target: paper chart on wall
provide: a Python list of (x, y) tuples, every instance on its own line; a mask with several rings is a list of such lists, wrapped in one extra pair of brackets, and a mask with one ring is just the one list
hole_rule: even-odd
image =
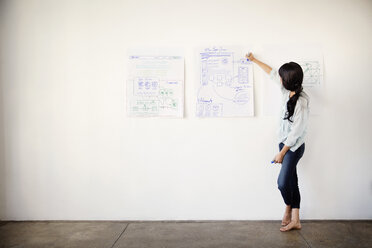
[(253, 83), (253, 72), (252, 63), (246, 60), (244, 56), (248, 50), (241, 47), (214, 46), (216, 47), (205, 47), (197, 49), (197, 71), (196, 114), (197, 117), (230, 117), (253, 116), (254, 112)]
[(146, 49), (142, 50), (137, 49), (133, 49), (128, 52), (128, 66), (127, 89), (127, 112), (129, 116), (140, 116), (177, 117), (182, 118), (184, 106), (184, 57), (180, 53), (168, 52), (163, 49), (157, 50)]
[[(263, 46), (263, 50), (262, 57), (257, 57), (272, 67), (278, 70), (282, 64), (292, 61), (296, 62), (302, 67), (304, 74), (303, 85), (304, 91), (310, 96), (310, 113), (313, 115), (319, 115), (322, 111), (322, 106), (324, 102), (323, 97), (323, 87), (324, 83), (323, 72), (323, 57), (321, 47), (317, 45), (301, 45), (288, 44), (284, 45), (267, 45)], [(262, 106), (264, 115), (276, 115), (279, 113), (281, 101), (281, 93), (278, 85), (271, 81), (268, 75), (265, 75), (263, 85), (263, 101)]]

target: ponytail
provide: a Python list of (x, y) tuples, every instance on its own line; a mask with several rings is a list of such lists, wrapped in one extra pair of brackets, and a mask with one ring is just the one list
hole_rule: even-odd
[(287, 101), (287, 110), (286, 114), (284, 118), (284, 120), (289, 120), (287, 121), (293, 122), (290, 118), (293, 116), (296, 104), (299, 97), (303, 89), (302, 86), (300, 89), (296, 90), (294, 95)]
[(284, 120), (289, 120), (287, 121), (293, 122), (294, 121), (290, 118), (293, 116), (296, 104), (303, 90), (302, 84), (303, 78), (303, 73), (302, 69), (300, 65), (294, 62), (290, 62), (283, 65), (279, 68), (279, 74), (282, 79), (283, 87), (290, 91), (294, 91), (295, 93), (287, 102), (287, 111), (285, 115)]

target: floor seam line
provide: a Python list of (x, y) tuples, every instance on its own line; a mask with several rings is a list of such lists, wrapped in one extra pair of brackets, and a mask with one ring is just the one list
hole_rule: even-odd
[(109, 248), (113, 248), (114, 246), (120, 238), (130, 224), (131, 223), (127, 223), (127, 224), (124, 229), (119, 236), (115, 241), (111, 247)]
[(301, 232), (298, 232), (303, 239), (305, 241), (309, 248), (311, 248), (311, 246), (304, 237)]

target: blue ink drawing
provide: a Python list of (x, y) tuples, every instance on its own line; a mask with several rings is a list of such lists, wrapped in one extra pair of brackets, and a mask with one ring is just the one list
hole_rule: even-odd
[(198, 55), (200, 62), (200, 81), (197, 90), (197, 106), (196, 115), (199, 117), (216, 117), (239, 116), (249, 116), (253, 115), (253, 97), (252, 62), (244, 60), (244, 53), (238, 53), (231, 49), (220, 47), (204, 48)]

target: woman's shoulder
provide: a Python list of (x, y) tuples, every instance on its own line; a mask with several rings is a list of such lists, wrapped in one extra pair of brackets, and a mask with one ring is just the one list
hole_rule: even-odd
[(298, 101), (302, 107), (307, 108), (309, 107), (310, 99), (309, 95), (304, 91), (302, 91), (298, 99)]

